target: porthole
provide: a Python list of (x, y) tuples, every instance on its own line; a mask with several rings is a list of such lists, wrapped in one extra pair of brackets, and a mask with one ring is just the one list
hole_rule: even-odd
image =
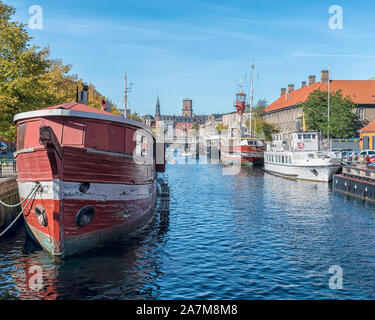
[(79, 187), (79, 191), (82, 193), (86, 193), (89, 189), (90, 187), (90, 183), (88, 182), (83, 182), (85, 183), (81, 183)]
[(82, 227), (92, 222), (95, 212), (94, 208), (91, 206), (87, 206), (82, 208), (81, 208), (76, 215), (75, 220), (76, 225), (80, 227)]
[(41, 206), (40, 205), (36, 205), (35, 208), (35, 215), (37, 220), (41, 226), (46, 227), (48, 224), (46, 213), (45, 209)]

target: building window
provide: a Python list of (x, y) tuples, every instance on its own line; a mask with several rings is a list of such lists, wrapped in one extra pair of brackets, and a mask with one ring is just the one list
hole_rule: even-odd
[(364, 108), (359, 108), (358, 111), (359, 116), (359, 120), (364, 120), (365, 119), (364, 114)]

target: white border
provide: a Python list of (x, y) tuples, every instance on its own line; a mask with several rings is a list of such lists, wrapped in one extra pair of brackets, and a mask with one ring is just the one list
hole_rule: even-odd
[(62, 109), (50, 109), (38, 110), (20, 113), (15, 115), (13, 121), (15, 123), (19, 122), (18, 121), (32, 118), (49, 117), (57, 116), (86, 118), (93, 119), (102, 120), (121, 123), (126, 124), (140, 128), (146, 130), (153, 138), (154, 135), (150, 128), (141, 122), (119, 116), (113, 115), (104, 114), (93, 112), (89, 112), (74, 110), (66, 109), (60, 108)]
[[(47, 181), (39, 182), (41, 186), (33, 197), (40, 200), (59, 200), (68, 199), (83, 200), (108, 201), (124, 201), (133, 200), (150, 199), (156, 192), (156, 185), (155, 181), (147, 184), (139, 185), (119, 184), (97, 183), (90, 183), (90, 187), (86, 193), (79, 192), (80, 182), (68, 182), (57, 179), (53, 179), (53, 181)], [(28, 196), (35, 185), (35, 182), (18, 182), (18, 186), (20, 198), (23, 199)]]

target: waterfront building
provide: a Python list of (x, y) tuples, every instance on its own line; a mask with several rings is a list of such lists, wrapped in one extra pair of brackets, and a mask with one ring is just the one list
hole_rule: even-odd
[(375, 148), (375, 121), (372, 121), (371, 123), (359, 130), (360, 134), (360, 146), (361, 150), (374, 150)]
[(200, 136), (212, 136), (217, 134), (217, 127), (222, 121), (223, 115), (221, 114), (212, 114), (208, 116), (204, 124), (201, 125), (199, 129)]
[(329, 70), (321, 70), (321, 80), (316, 83), (316, 77), (312, 75), (308, 77), (308, 83), (303, 81), (300, 88), (295, 90), (294, 84), (289, 84), (287, 89), (282, 87), (280, 97), (272, 103), (266, 108), (264, 117), (267, 122), (273, 123), (278, 125), (281, 133), (289, 133), (297, 131), (300, 127), (299, 122), (303, 112), (301, 104), (305, 102), (310, 94), (315, 90), (328, 91), (328, 81), (330, 81), (330, 91), (333, 93), (340, 90), (344, 96), (348, 96), (357, 107), (352, 111), (358, 113), (360, 121), (365, 125), (374, 120), (375, 120), (375, 80), (329, 80)]
[(250, 112), (246, 112), (246, 108), (245, 111), (241, 117), (238, 115), (236, 111), (225, 113), (222, 116), (222, 120), (223, 126), (234, 127), (236, 127), (241, 119), (241, 124), (242, 126), (246, 126), (246, 122), (250, 119)]
[(154, 121), (154, 117), (152, 115), (148, 114), (144, 115), (141, 118), (144, 124), (145, 124), (150, 127), (151, 127)]
[(201, 125), (205, 123), (208, 117), (207, 115), (197, 115), (193, 113), (193, 107), (192, 100), (188, 98), (183, 100), (182, 112), (182, 116), (168, 115), (161, 115), (161, 111), (159, 97), (157, 97), (155, 109), (155, 116), (156, 128), (157, 132), (163, 132), (166, 139), (167, 138), (180, 137), (188, 135), (192, 132), (193, 129), (197, 129)]

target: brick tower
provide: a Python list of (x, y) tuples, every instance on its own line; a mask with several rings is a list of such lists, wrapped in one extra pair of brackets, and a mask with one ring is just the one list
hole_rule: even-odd
[(183, 101), (182, 116), (186, 116), (191, 117), (193, 116), (192, 101), (191, 99), (184, 99)]

